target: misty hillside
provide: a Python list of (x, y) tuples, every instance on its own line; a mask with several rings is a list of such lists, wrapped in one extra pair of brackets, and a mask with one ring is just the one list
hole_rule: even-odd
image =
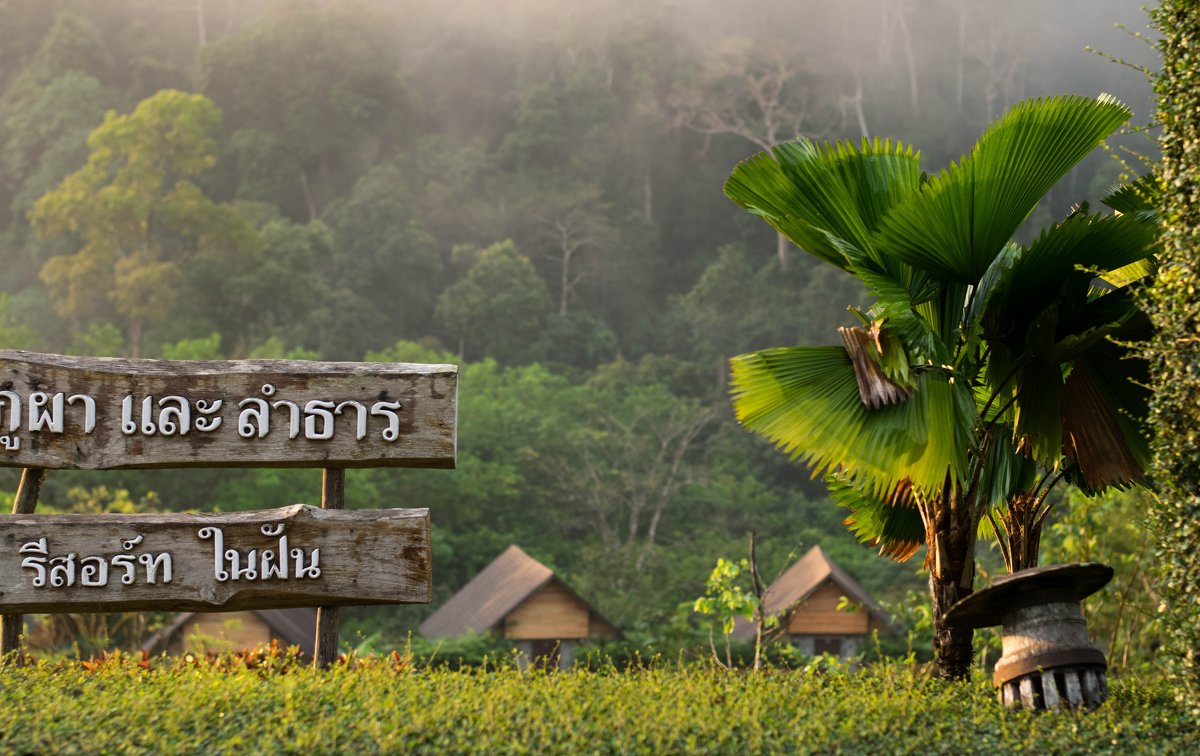
[[(0, 0), (0, 346), (69, 354), (154, 358), (448, 361), (462, 364), (458, 471), (354, 470), (346, 478), (351, 507), (429, 506), (434, 526), (436, 605), (513, 542), (553, 567), (627, 632), (657, 638), (694, 635), (687, 609), (718, 557), (743, 557), (749, 531), (760, 533), (766, 573), (818, 543), (879, 597), (893, 602), (917, 588), (923, 552), (902, 565), (878, 557), (842, 525), (845, 515), (807, 471), (736, 425), (728, 402), (728, 357), (769, 346), (833, 343), (863, 294), (848, 276), (786, 243), (723, 196), (722, 185), (737, 162), (781, 140), (891, 138), (917, 147), (930, 174), (945, 168), (1014, 102), (1058, 93), (1113, 94), (1134, 108), (1136, 125), (1152, 120), (1151, 84), (1135, 67), (1154, 60), (1139, 0), (918, 0), (768, 1), (358, 0), (351, 2), (228, 0)], [(51, 473), (43, 498), (47, 511), (103, 509), (245, 509), (315, 501), (320, 491), (316, 469)], [(1139, 132), (1120, 136), (1068, 174), (1027, 222), (1032, 233), (1134, 172), (1154, 141)], [(430, 609), (360, 610), (361, 627), (402, 638)], [(115, 154), (140, 164), (146, 175), (118, 187)], [(0, 472), (3, 490), (15, 489), (16, 473)]]

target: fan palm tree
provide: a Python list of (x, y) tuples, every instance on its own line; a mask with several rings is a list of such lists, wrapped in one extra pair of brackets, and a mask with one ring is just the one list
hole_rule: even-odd
[[(1011, 569), (1036, 560), (1036, 543), (1049, 487), (1064, 477), (1091, 490), (1138, 480), (1146, 467), (1146, 444), (1137, 419), (1145, 410), (1144, 367), (1119, 340), (1135, 337), (1148, 326), (1131, 292), (1153, 269), (1154, 224), (1141, 212), (1095, 216), (1082, 207), (1027, 246), (1012, 241), (1013, 234), (1052, 185), (1131, 116), (1129, 108), (1110, 97), (1065, 96), (1022, 102), (997, 121), (962, 160), (932, 178), (922, 174), (913, 148), (888, 142), (816, 144), (805, 139), (781, 144), (738, 165), (725, 185), (726, 196), (761, 217), (803, 250), (858, 277), (876, 299), (870, 309), (855, 312), (862, 326), (839, 329), (844, 347), (781, 347), (735, 357), (731, 362), (735, 412), (742, 423), (826, 477), (835, 500), (851, 509), (848, 526), (893, 558), (905, 559), (925, 544), (935, 625), (934, 656), (937, 675), (951, 680), (965, 676), (971, 660), (971, 633), (954, 630), (941, 621), (947, 608), (973, 590), (975, 544), (981, 525), (996, 531)], [(1124, 192), (1105, 198), (1117, 205), (1130, 200)]]

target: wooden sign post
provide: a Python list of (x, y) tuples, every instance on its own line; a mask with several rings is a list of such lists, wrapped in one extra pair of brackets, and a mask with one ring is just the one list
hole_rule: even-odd
[[(107, 611), (121, 609), (189, 608), (193, 611), (318, 605), (316, 665), (324, 666), (336, 658), (338, 605), (429, 602), (429, 534), (427, 510), (336, 511), (344, 508), (344, 468), (383, 466), (452, 468), (456, 458), (457, 367), (450, 365), (377, 364), (286, 361), (196, 362), (79, 358), (0, 350), (0, 465), (25, 467), (12, 518), (0, 518), (0, 625), (0, 656), (18, 648), (19, 612)], [(228, 515), (86, 516), (32, 516), (45, 469), (232, 467), (323, 467), (322, 510), (300, 507)], [(227, 546), (225, 563), (214, 538), (226, 532), (221, 522), (242, 533), (245, 546)], [(135, 553), (144, 572), (109, 580), (120, 569), (127, 569)], [(201, 570), (202, 545), (208, 545), (209, 574)]]

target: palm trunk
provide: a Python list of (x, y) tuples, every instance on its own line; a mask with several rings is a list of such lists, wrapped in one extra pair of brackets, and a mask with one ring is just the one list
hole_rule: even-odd
[(1001, 542), (1001, 552), (1010, 573), (1038, 566), (1041, 535), (1044, 517), (1040, 499), (1035, 492), (1024, 492), (1011, 498), (1006, 511), (1000, 513), (999, 525), (1003, 532), (1003, 538)]
[(961, 589), (957, 575), (939, 574), (931, 569), (930, 576), (930, 586), (934, 623), (934, 674), (937, 678), (949, 681), (957, 681), (966, 679), (972, 660), (973, 630), (960, 630), (950, 627), (945, 620), (945, 612), (957, 602), (971, 593), (971, 589)]
[(974, 548), (977, 525), (972, 514), (972, 508), (955, 486), (936, 506), (927, 538), (930, 551), (930, 590), (934, 629), (933, 649), (934, 653), (934, 675), (942, 680), (955, 681), (966, 679), (972, 662), (972, 645), (973, 631), (953, 629), (944, 618), (950, 607), (973, 592), (974, 566)]

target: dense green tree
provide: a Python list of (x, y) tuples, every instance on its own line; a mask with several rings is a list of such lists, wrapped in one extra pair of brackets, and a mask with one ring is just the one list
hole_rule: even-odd
[(437, 321), (457, 340), (464, 357), (491, 356), (503, 362), (515, 361), (528, 353), (542, 326), (551, 306), (546, 286), (527, 257), (521, 254), (510, 240), (497, 243), (481, 251), (460, 280), (448, 287), (439, 297), (436, 312)]
[(639, 384), (631, 380), (638, 372), (620, 360), (601, 369), (575, 391), (559, 399), (571, 419), (588, 417), (588, 423), (565, 425), (559, 442), (570, 451), (547, 460), (557, 499), (573, 507), (591, 532), (598, 536), (613, 561), (610, 566), (641, 573), (657, 545), (664, 518), (671, 517), (684, 489), (702, 483), (703, 468), (693, 463), (704, 431), (716, 413), (697, 399), (677, 396), (663, 383)]
[[(326, 266), (335, 253), (331, 230), (320, 221), (302, 224), (281, 218), (272, 218), (257, 231), (262, 243), (244, 252), (233, 266), (204, 266), (195, 270), (189, 282), (190, 286), (209, 295), (193, 302), (189, 308), (187, 326), (191, 333), (205, 327), (216, 327), (222, 335), (226, 354), (231, 358), (244, 358), (249, 349), (275, 335), (288, 343), (319, 349), (324, 346), (318, 320), (330, 303), (332, 291)], [(354, 357), (360, 356), (366, 349), (356, 343)]]
[(105, 111), (117, 103), (117, 94), (103, 83), (113, 64), (99, 32), (85, 20), (67, 12), (58, 15), (35, 53), (0, 96), (0, 228), (7, 227), (1, 234), (0, 255), (6, 270), (5, 287), (14, 292), (36, 283), (37, 271), (43, 261), (30, 247), (26, 216), (34, 201), (87, 160), (86, 135), (101, 122)]
[(801, 341), (799, 332), (795, 330), (800, 324), (798, 317), (800, 306), (795, 286), (774, 286), (779, 277), (773, 267), (756, 267), (740, 245), (727, 245), (718, 250), (718, 257), (705, 271), (688, 294), (676, 299), (674, 313), (689, 343), (691, 353), (699, 360), (717, 366), (716, 386), (725, 386), (728, 369), (727, 362), (733, 355), (783, 341)]
[(9, 349), (24, 349), (29, 347), (35, 338), (33, 332), (27, 325), (17, 322), (12, 316), (10, 310), (10, 297), (6, 294), (0, 292), (0, 348)]
[(356, 2), (329, 4), (301, 0), (275, 5), (246, 28), (204, 48), (201, 57), (202, 90), (227, 113), (233, 189), (239, 197), (275, 203), (292, 219), (316, 220), (333, 199), (351, 189), (359, 174), (391, 149), (406, 134), (407, 98), (400, 76), (397, 51), (388, 34), (388, 15), (377, 5)]
[(134, 358), (142, 353), (142, 333), (147, 324), (170, 313), (185, 290), (190, 266), (218, 266), (260, 246), (258, 235), (232, 207), (213, 202), (191, 181), (214, 165), (215, 147), (211, 134), (221, 115), (205, 97), (166, 90), (143, 102), (128, 116), (110, 111), (88, 138), (89, 156), (87, 164), (37, 201), (29, 217), (44, 239), (70, 235), (82, 244), (74, 254), (56, 256), (47, 261), (40, 272), (62, 314), (77, 319), (119, 319), (124, 327), (127, 349)]
[(401, 337), (418, 337), (430, 332), (437, 294), (444, 286), (444, 266), (437, 240), (427, 229), (409, 190), (404, 170), (394, 162), (371, 168), (358, 180), (349, 196), (332, 204), (324, 216), (335, 236), (336, 246), (322, 267), (334, 286), (354, 291), (378, 313), (366, 326), (378, 330), (381, 337), (368, 348), (381, 348)]
[[(740, 421), (829, 477), (834, 496), (852, 509), (851, 526), (890, 555), (904, 558), (926, 544), (935, 632), (935, 664), (939, 677), (964, 678), (971, 660), (971, 635), (945, 625), (944, 612), (973, 589), (975, 540), (980, 521), (993, 507), (1016, 507), (1026, 492), (1036, 492), (1069, 472), (1091, 490), (1141, 477), (1147, 449), (1140, 428), (1118, 413), (1145, 406), (1144, 364), (1129, 360), (1110, 336), (1131, 337), (1144, 322), (1128, 288), (1149, 272), (1155, 226), (1138, 213), (1104, 217), (1076, 213), (1027, 247), (1011, 242), (1012, 236), (1050, 186), (1130, 116), (1128, 108), (1111, 98), (1058, 97), (1019, 104), (989, 129), (969, 155), (931, 180), (923, 179), (913, 150), (883, 142), (818, 146), (805, 140), (782, 144), (738, 166), (726, 185), (726, 193), (810, 253), (858, 277), (876, 299), (870, 310), (859, 312), (864, 328), (840, 329), (845, 347), (798, 347), (760, 351), (733, 360), (735, 405)], [(1025, 532), (1007, 532), (1011, 554)]]

